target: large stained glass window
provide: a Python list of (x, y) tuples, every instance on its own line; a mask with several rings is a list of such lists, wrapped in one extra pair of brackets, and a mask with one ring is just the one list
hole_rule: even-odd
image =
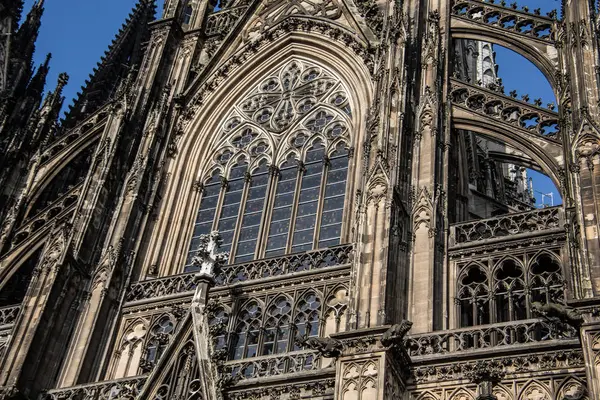
[(205, 167), (208, 177), (201, 180), (200, 204), (187, 259), (185, 271), (195, 270), (192, 260), (198, 249), (200, 236), (216, 229), (223, 238), (222, 250), (230, 252), (228, 263), (240, 263), (255, 259), (311, 250), (341, 244), (342, 229), (352, 127), (349, 97), (342, 83), (324, 68), (305, 61), (293, 60), (269, 74), (252, 89), (223, 120), (210, 164)]

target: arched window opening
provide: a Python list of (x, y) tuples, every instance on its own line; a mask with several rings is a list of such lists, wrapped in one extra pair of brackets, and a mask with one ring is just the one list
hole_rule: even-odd
[(510, 259), (503, 262), (497, 269), (494, 275), (495, 284), (496, 322), (507, 322), (525, 319), (527, 318), (527, 308), (525, 284), (525, 278), (523, 268), (513, 260)]
[(199, 248), (201, 235), (209, 234), (212, 230), (222, 184), (222, 181), (216, 171), (213, 175), (204, 185), (202, 189), (202, 197), (199, 210), (194, 227), (193, 235), (184, 270), (186, 272), (191, 271), (197, 267), (192, 265), (192, 261), (196, 254)]
[(294, 195), (296, 191), (296, 185), (298, 174), (298, 163), (292, 160), (287, 160), (281, 167), (279, 171), (276, 192), (266, 246), (265, 256), (268, 257), (285, 254), (287, 245), (290, 223), (294, 202)]
[(263, 348), (262, 354), (265, 355), (284, 353), (288, 350), (288, 346), (290, 339), (290, 323), (292, 306), (290, 300), (286, 297), (282, 296), (275, 301), (268, 311), (267, 318), (264, 331)]
[(221, 350), (226, 349), (227, 345), (227, 327), (229, 320), (229, 315), (225, 309), (219, 306), (216, 310), (210, 312), (209, 325), (214, 332), (212, 336), (214, 350)]
[(151, 338), (147, 345), (146, 356), (145, 358), (147, 362), (155, 364), (159, 361), (162, 355), (166, 349), (169, 342), (169, 339), (174, 329), (174, 325), (170, 318), (164, 315), (154, 326), (151, 331)]
[(239, 314), (235, 333), (235, 337), (233, 349), (233, 354), (232, 358), (237, 360), (247, 358), (255, 357), (258, 352), (258, 346), (261, 329), (262, 310), (259, 304), (255, 301), (251, 301), (245, 305)]
[[(323, 210), (321, 216), (318, 247), (320, 248), (327, 247), (339, 244), (341, 233), (344, 200), (348, 170), (348, 151), (341, 142), (330, 156), (327, 165), (327, 171), (325, 183)], [(332, 129), (338, 129), (337, 126)]]
[(190, 23), (193, 16), (194, 10), (192, 5), (189, 4), (185, 6), (183, 13), (182, 23), (185, 25), (191, 24)]
[(564, 302), (564, 288), (565, 284), (562, 275), (560, 264), (551, 256), (547, 254), (542, 254), (536, 258), (530, 268), (531, 292), (531, 302), (539, 302), (543, 304), (554, 303), (558, 304)]
[(185, 268), (186, 273), (195, 270), (192, 260), (197, 253), (200, 235), (218, 229), (223, 240), (222, 250), (230, 252), (229, 263), (242, 263), (263, 257), (270, 257), (339, 245), (342, 240), (342, 228), (352, 129), (351, 120), (350, 97), (339, 79), (323, 68), (305, 61), (293, 60), (262, 78), (222, 121), (210, 165), (206, 166), (206, 171), (221, 171), (225, 185), (221, 188), (216, 174), (204, 181), (199, 212), (195, 224)]
[(488, 284), (488, 278), (481, 268), (475, 266), (470, 268), (460, 281), (460, 286), (457, 298), (460, 305), (460, 310), (461, 326), (464, 327), (488, 324), (491, 322), (490, 309), (490, 292)]
[(0, 291), (0, 308), (19, 305), (23, 302), (33, 276), (33, 271), (39, 262), (43, 248), (43, 246), (29, 257), (17, 270)]
[(235, 254), (234, 263), (242, 262), (254, 259), (258, 239), (269, 180), (269, 170), (264, 162), (249, 178), (248, 188), (243, 207), (241, 223)]
[(300, 190), (293, 227), (293, 234), (291, 252), (297, 252), (311, 250), (313, 247), (314, 236), (320, 196), (320, 191), (322, 180), (325, 151), (324, 147), (320, 142), (316, 142), (307, 152), (301, 173), (300, 182)]
[(232, 167), (226, 184), (222, 207), (221, 207), (219, 220), (217, 227), (221, 235), (223, 241), (221, 247), (222, 251), (230, 251), (231, 249), (241, 204), (246, 181), (248, 165), (244, 159), (240, 159), (237, 164)]
[(296, 327), (296, 333), (303, 337), (319, 337), (320, 327), (321, 301), (318, 295), (312, 292), (310, 292), (303, 295), (298, 302), (295, 315), (294, 323)]

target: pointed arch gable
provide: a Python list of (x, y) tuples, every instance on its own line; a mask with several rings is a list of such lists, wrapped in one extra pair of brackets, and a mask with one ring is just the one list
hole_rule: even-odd
[[(191, 187), (201, 169), (201, 162), (214, 147), (215, 138), (205, 133), (215, 131), (223, 117), (241, 95), (258, 82), (265, 73), (276, 65), (282, 65), (294, 58), (305, 60), (320, 65), (335, 74), (346, 86), (348, 92), (353, 94), (349, 100), (352, 111), (352, 119), (357, 135), (356, 141), (360, 142), (363, 133), (364, 117), (372, 97), (371, 89), (373, 85), (363, 61), (348, 48), (335, 41), (311, 33), (293, 32), (276, 42), (263, 53), (259, 53), (241, 67), (212, 92), (210, 96), (184, 128), (185, 134), (181, 136), (180, 149), (178, 155), (167, 168), (173, 174), (163, 198), (167, 200), (164, 205), (171, 221), (178, 221), (186, 232), (191, 232), (198, 196), (192, 201), (182, 201), (190, 196)], [(156, 225), (153, 240), (164, 243), (151, 247), (154, 253), (147, 259), (148, 265), (156, 264), (171, 265), (175, 268), (182, 264), (185, 247), (189, 245), (189, 235), (162, 235), (171, 224), (161, 221)], [(348, 178), (351, 185), (359, 179), (359, 172), (351, 165), (350, 170), (356, 179)], [(157, 261), (165, 258), (171, 261), (165, 263)], [(166, 255), (162, 249), (170, 249)], [(175, 271), (165, 271), (162, 273), (170, 273)]]

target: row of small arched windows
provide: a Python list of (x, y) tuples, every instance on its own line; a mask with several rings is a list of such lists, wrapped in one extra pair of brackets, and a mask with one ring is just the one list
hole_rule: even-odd
[(540, 255), (527, 267), (515, 259), (510, 258), (503, 261), (491, 271), (482, 264), (472, 264), (464, 268), (460, 277), (456, 297), (460, 318), (460, 326), (464, 327), (521, 320), (528, 319), (534, 317), (531, 305), (535, 301), (543, 304), (564, 302), (564, 278), (562, 274), (560, 264), (554, 256), (547, 254)]

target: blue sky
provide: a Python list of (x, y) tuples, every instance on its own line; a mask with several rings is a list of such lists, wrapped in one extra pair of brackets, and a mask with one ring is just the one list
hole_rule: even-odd
[[(35, 56), (36, 65), (42, 62), (49, 51), (53, 54), (47, 89), (53, 88), (59, 73), (67, 72), (71, 79), (64, 92), (68, 104), (78, 91), (106, 49), (130, 11), (136, 5), (136, 0), (47, 0)], [(554, 96), (546, 78), (529, 61), (509, 50), (496, 46), (497, 61), (500, 66), (499, 75), (503, 79), (507, 92), (515, 88), (520, 94), (528, 93), (532, 99), (540, 97), (544, 100), (544, 104), (554, 101)], [(531, 170), (531, 175), (534, 179), (535, 190), (545, 193), (554, 192), (556, 205), (558, 193), (550, 179)], [(532, 10), (539, 7), (545, 13), (560, 6), (560, 0), (521, 0), (519, 6), (527, 5)], [(35, 0), (25, 0), (25, 11), (29, 10)], [(157, 0), (160, 10), (165, 0)], [(541, 202), (540, 193), (535, 194)]]

